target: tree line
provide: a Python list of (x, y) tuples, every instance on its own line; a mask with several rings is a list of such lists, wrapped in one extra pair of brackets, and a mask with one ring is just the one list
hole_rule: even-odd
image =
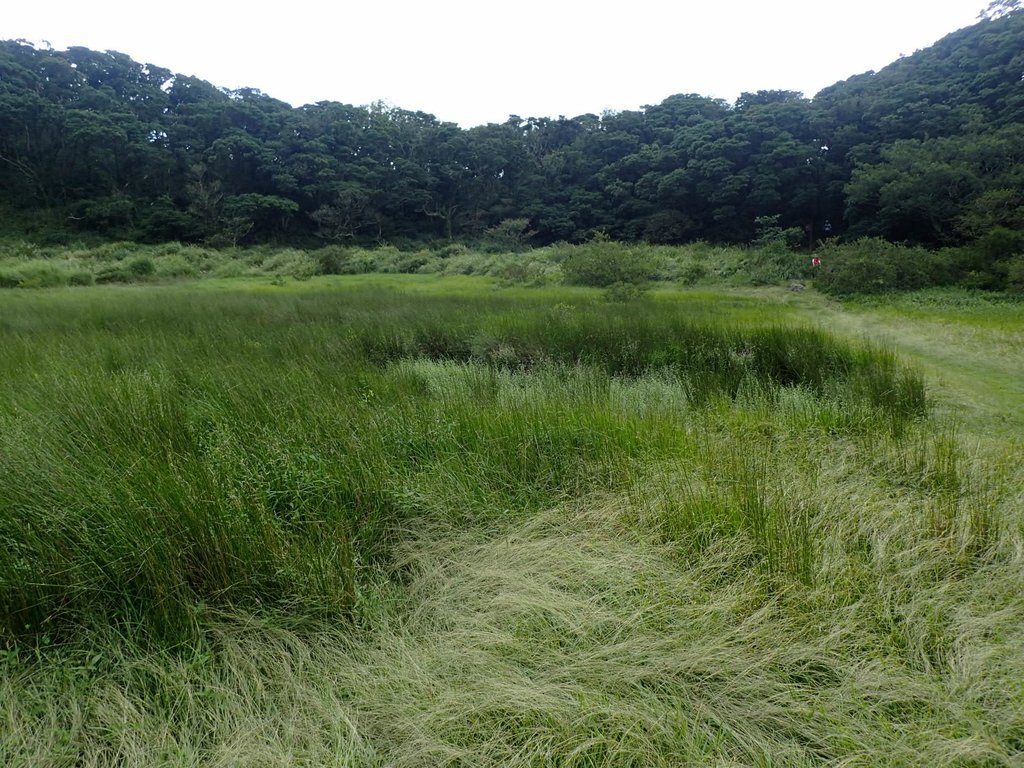
[(684, 93), (634, 111), (552, 118), (510, 116), (505, 122), (464, 129), (426, 114), (380, 104), (357, 106), (325, 101), (295, 108), (253, 88), (230, 90), (116, 53), (73, 47), (63, 52), (18, 41), (0, 42), (0, 202), (8, 231), (17, 228), (55, 237), (86, 233), (146, 241), (173, 240), (211, 244), (418, 241), (442, 238), (470, 241), (492, 231), (541, 243), (588, 240), (596, 231), (623, 241), (747, 243), (755, 239), (768, 223), (796, 244), (812, 244), (827, 236), (874, 236), (928, 246), (957, 245), (1024, 226), (1024, 16), (1014, 8), (1000, 17), (985, 19), (879, 71), (849, 78), (808, 99), (793, 90), (744, 93), (735, 103)]

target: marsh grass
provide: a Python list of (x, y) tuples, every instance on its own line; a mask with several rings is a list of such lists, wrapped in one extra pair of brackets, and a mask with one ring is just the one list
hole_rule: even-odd
[(222, 248), (204, 247), (173, 242), (153, 245), (130, 242), (84, 243), (48, 246), (20, 240), (0, 240), (0, 289), (91, 285), (95, 283), (159, 283), (245, 277), (268, 280), (277, 285), (310, 279), (313, 275), (416, 274), (487, 277), (506, 285), (542, 287), (557, 284), (601, 286), (606, 298), (616, 302), (638, 300), (653, 283), (684, 285), (707, 284), (762, 285), (812, 277), (808, 259), (777, 242), (753, 247), (713, 246), (703, 242), (674, 247), (621, 243), (599, 237), (582, 244), (558, 243), (545, 247), (524, 250), (520, 245), (497, 248), (491, 243), (471, 248), (459, 243), (408, 244), (404, 250), (387, 243), (372, 247), (330, 245), (310, 250), (268, 245)]
[[(4, 533), (10, 552), (3, 586), (5, 635), (72, 634), (88, 620), (141, 625), (159, 638), (186, 640), (199, 631), (196, 611), (207, 605), (281, 608), (302, 616), (346, 616), (355, 598), (358, 562), (372, 562), (408, 519), (440, 506), (433, 500), (446, 488), (444, 506), (473, 518), (543, 509), (595, 487), (622, 487), (633, 463), (669, 453), (690, 440), (680, 414), (739, 397), (770, 403), (787, 387), (843, 403), (865, 403), (878, 418), (904, 422), (923, 416), (924, 400), (906, 396), (898, 382), (912, 376), (883, 351), (841, 344), (818, 330), (696, 325), (655, 306), (643, 316), (591, 306), (554, 315), (529, 302), (435, 298), (406, 304), (400, 296), (352, 291), (288, 295), (193, 297), (181, 292), (109, 293), (110, 308), (81, 301), (79, 314), (22, 332), (37, 359), (11, 381), (2, 458)], [(728, 499), (772, 563), (788, 556), (788, 516), (759, 492), (766, 467), (736, 466), (736, 490)], [(620, 409), (621, 397), (652, 374), (677, 391), (677, 414)], [(50, 329), (75, 326), (74, 350)]]
[(733, 294), (652, 296), (641, 313), (581, 289), (498, 290), (479, 280), (340, 278), (283, 287), (208, 283), (206, 288), (109, 286), (6, 295), (0, 317), (0, 691), (0, 762), (13, 765), (369, 765), (1012, 764), (1024, 750), (1019, 633), (1024, 627), (1020, 462), (1013, 445), (982, 444), (929, 418), (923, 379), (884, 347), (844, 341), (801, 322), (788, 308)]
[(722, 540), (689, 559), (624, 522), (622, 500), (613, 495), (584, 499), (485, 534), (436, 522), (396, 551), (408, 585), (367, 605), (359, 635), (346, 628), (297, 633), (271, 621), (240, 616), (212, 617), (191, 654), (129, 653), (120, 638), (92, 637), (101, 658), (61, 650), (60, 662), (9, 668), (0, 702), (9, 727), (0, 738), (0, 753), (31, 764), (244, 765), (259, 764), (524, 766), (528, 765), (829, 764), (914, 765), (972, 763), (1012, 764), (1024, 733), (1014, 702), (1022, 656), (1018, 644), (999, 640), (1020, 626), (1020, 568), (994, 562), (951, 579), (937, 575), (946, 555), (932, 548), (874, 554), (869, 568), (856, 540), (838, 543), (844, 580), (767, 593), (752, 541)]

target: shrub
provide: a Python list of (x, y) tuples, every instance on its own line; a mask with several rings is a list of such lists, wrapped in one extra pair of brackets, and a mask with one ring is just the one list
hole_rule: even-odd
[(43, 257), (47, 254), (37, 244), (24, 241), (16, 241), (0, 245), (0, 258), (6, 258), (22, 260), (29, 259), (38, 259)]
[(995, 227), (972, 243), (956, 251), (953, 261), (958, 283), (964, 287), (991, 290), (1000, 290), (1011, 287), (1009, 271), (1013, 259), (1024, 252), (1024, 233), (1002, 227)]
[(24, 278), (20, 272), (14, 268), (0, 269), (0, 288), (15, 288), (20, 286)]
[(567, 284), (606, 288), (619, 283), (630, 284), (641, 284), (650, 280), (654, 269), (653, 260), (648, 253), (637, 247), (630, 246), (599, 236), (587, 243), (573, 248), (562, 264), (564, 279)]
[(106, 266), (98, 270), (95, 276), (95, 282), (99, 284), (118, 283), (125, 283), (132, 282), (132, 276), (123, 265), (117, 264)]
[(246, 271), (244, 264), (237, 260), (233, 259), (228, 259), (215, 265), (210, 272), (213, 277), (220, 278), (229, 278), (238, 277), (244, 275)]
[(155, 246), (153, 250), (154, 255), (158, 257), (181, 254), (187, 247), (178, 242), (167, 242)]
[(143, 281), (156, 273), (156, 265), (153, 259), (143, 254), (118, 263), (108, 264), (100, 268), (95, 274), (95, 282), (100, 284), (113, 283), (127, 283)]
[(434, 258), (433, 254), (426, 250), (418, 250), (414, 252), (404, 252), (393, 246), (387, 245), (369, 253), (372, 260), (372, 267), (363, 271), (373, 271), (385, 273), (415, 273)]
[(344, 274), (346, 265), (349, 258), (349, 249), (338, 245), (330, 245), (321, 248), (315, 251), (311, 254), (312, 258), (317, 262), (317, 273), (323, 275), (335, 275)]
[(167, 277), (171, 278), (180, 277), (193, 277), (197, 276), (198, 272), (196, 268), (185, 256), (180, 253), (174, 253), (156, 259), (155, 264), (156, 274), (161, 277)]
[(1019, 293), (1024, 292), (1024, 255), (1019, 255), (1010, 260), (1007, 265), (1007, 286), (1008, 290)]
[(686, 285), (692, 285), (707, 276), (709, 269), (703, 258), (704, 254), (686, 247), (658, 246), (648, 246), (646, 250), (655, 266), (652, 278), (657, 281), (676, 282)]
[(803, 254), (794, 252), (782, 240), (778, 240), (754, 250), (750, 266), (750, 281), (756, 285), (775, 284), (796, 279), (804, 279), (808, 277), (809, 265), (810, 260)]
[(1005, 227), (995, 227), (976, 241), (977, 250), (986, 260), (997, 261), (1013, 255), (1024, 253), (1024, 232), (1009, 229)]
[(808, 275), (808, 260), (793, 251), (803, 243), (803, 231), (798, 228), (784, 228), (779, 225), (780, 215), (760, 216), (755, 219), (756, 236), (752, 242), (753, 249), (750, 261), (750, 281), (758, 285), (773, 284), (796, 279), (805, 279)]
[(396, 265), (398, 269), (401, 273), (412, 274), (417, 273), (426, 268), (428, 269), (431, 264), (437, 260), (431, 252), (422, 249), (415, 252), (403, 254), (403, 258), (399, 259)]
[(143, 279), (153, 275), (156, 271), (156, 265), (151, 257), (143, 255), (130, 258), (126, 266), (127, 272), (136, 279)]
[(677, 272), (677, 281), (685, 285), (693, 285), (707, 276), (708, 272), (707, 266), (697, 261), (692, 260), (680, 266)]
[(487, 229), (484, 235), (485, 248), (488, 250), (499, 251), (521, 252), (527, 249), (529, 240), (537, 233), (529, 228), (529, 218), (512, 218), (503, 220), (497, 224)]
[(819, 290), (831, 295), (846, 296), (861, 294), (875, 294), (901, 290), (911, 290), (936, 285), (949, 284), (951, 276), (948, 254), (941, 252), (932, 252), (920, 247), (909, 247), (891, 243), (880, 238), (863, 238), (855, 242), (846, 244), (826, 243), (817, 253), (821, 261), (816, 284)]
[(648, 286), (643, 284), (623, 282), (619, 282), (606, 287), (603, 294), (603, 298), (607, 301), (616, 302), (626, 302), (633, 301), (640, 298), (646, 294)]
[(445, 259), (455, 256), (463, 256), (471, 253), (468, 247), (461, 243), (456, 243), (449, 242), (435, 249), (435, 254), (439, 257)]
[(189, 245), (184, 248), (182, 252), (186, 259), (201, 273), (208, 273), (214, 270), (218, 266), (231, 258), (220, 252), (214, 250), (203, 248), (199, 246)]
[(535, 254), (511, 254), (496, 264), (490, 272), (501, 279), (509, 283), (536, 286), (553, 283), (562, 278), (562, 272), (560, 268), (542, 256)]
[(320, 262), (305, 252), (293, 249), (287, 249), (273, 256), (262, 265), (262, 271), (271, 275), (283, 277), (292, 277), (296, 279), (307, 279), (318, 273), (320, 268)]
[(57, 266), (47, 261), (31, 261), (21, 266), (19, 271), (22, 278), (19, 287), (28, 288), (53, 287), (67, 284), (67, 274)]
[(362, 274), (377, 271), (377, 265), (373, 251), (362, 248), (357, 248), (348, 252), (344, 262), (339, 265), (340, 270), (337, 274)]
[(486, 273), (487, 267), (491, 262), (490, 258), (470, 253), (455, 255), (445, 260), (442, 272), (446, 275), (481, 275)]
[(139, 250), (139, 246), (134, 243), (121, 241), (121, 242), (106, 243), (96, 247), (87, 250), (86, 255), (96, 261), (121, 261), (133, 255)]
[(804, 232), (798, 227), (782, 228), (779, 223), (781, 216), (778, 214), (767, 216), (760, 216), (755, 218), (755, 227), (756, 235), (751, 245), (761, 248), (769, 246), (779, 246), (787, 251), (797, 248), (804, 242)]

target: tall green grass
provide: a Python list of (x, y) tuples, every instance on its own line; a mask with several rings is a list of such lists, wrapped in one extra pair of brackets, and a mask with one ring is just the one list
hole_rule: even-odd
[[(13, 303), (5, 314), (7, 362), (0, 473), (3, 631), (8, 638), (73, 637), (79, 626), (96, 621), (140, 626), (158, 638), (181, 642), (197, 635), (205, 607), (237, 606), (307, 617), (350, 617), (362, 565), (375, 562), (410, 519), (436, 509), (439, 496), (471, 518), (541, 509), (596, 487), (623, 487), (631, 463), (682, 449), (692, 441), (685, 422), (710, 404), (748, 398), (770, 403), (793, 387), (875, 422), (906, 424), (924, 414), (923, 384), (882, 350), (842, 344), (819, 331), (781, 327), (712, 326), (677, 317), (671, 305), (652, 305), (644, 315), (599, 304), (551, 310), (535, 299), (410, 297), (377, 289), (254, 295), (235, 293), (198, 295), (167, 289)], [(653, 375), (676, 410), (656, 413), (623, 407), (615, 394), (644, 388)], [(735, 499), (764, 543), (774, 541), (778, 532), (756, 489)]]
[(0, 241), (0, 288), (41, 288), (100, 284), (159, 283), (242, 277), (269, 279), (276, 284), (306, 280), (316, 275), (415, 274), (487, 276), (503, 283), (539, 287), (559, 283), (605, 287), (609, 299), (634, 299), (652, 282), (691, 285), (698, 283), (767, 284), (812, 277), (809, 259), (778, 242), (750, 248), (715, 246), (703, 242), (680, 246), (631, 245), (599, 238), (579, 245), (564, 243), (525, 251), (517, 245), (505, 250), (486, 247), (474, 251), (462, 244), (445, 241), (404, 251), (390, 244), (371, 248), (332, 245), (306, 250), (268, 245), (219, 249), (176, 243), (153, 245), (119, 242), (44, 247), (27, 241)]
[(282, 286), (241, 282), (178, 286), (107, 286), (0, 294), (0, 723), (0, 763), (14, 765), (564, 765), (1014, 765), (1024, 753), (1022, 547), (1020, 455), (1015, 443), (980, 441), (932, 418), (923, 380), (889, 349), (814, 330), (792, 306), (749, 294), (656, 294), (639, 305), (616, 305), (583, 288), (499, 289), (484, 280), (397, 276), (319, 279)]

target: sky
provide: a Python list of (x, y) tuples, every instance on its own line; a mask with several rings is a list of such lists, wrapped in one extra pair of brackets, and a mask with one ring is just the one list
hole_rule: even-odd
[(988, 0), (745, 0), (690, 2), (683, 0), (518, 0), (499, 4), (482, 0), (374, 0), (259, 4), (234, 0), (190, 0), (153, 4), (115, 0), (23, 2), (7, 0), (0, 16), (0, 39), (23, 39), (61, 49), (71, 46), (120, 51), (143, 63), (151, 63), (228, 88), (252, 87), (295, 106), (325, 100), (361, 105), (379, 101), (408, 110), (428, 112), (466, 128), (510, 117), (553, 117), (636, 109), (678, 93), (694, 93), (734, 102), (741, 93), (767, 89), (797, 90), (810, 97), (831, 83), (883, 66), (975, 21)]

